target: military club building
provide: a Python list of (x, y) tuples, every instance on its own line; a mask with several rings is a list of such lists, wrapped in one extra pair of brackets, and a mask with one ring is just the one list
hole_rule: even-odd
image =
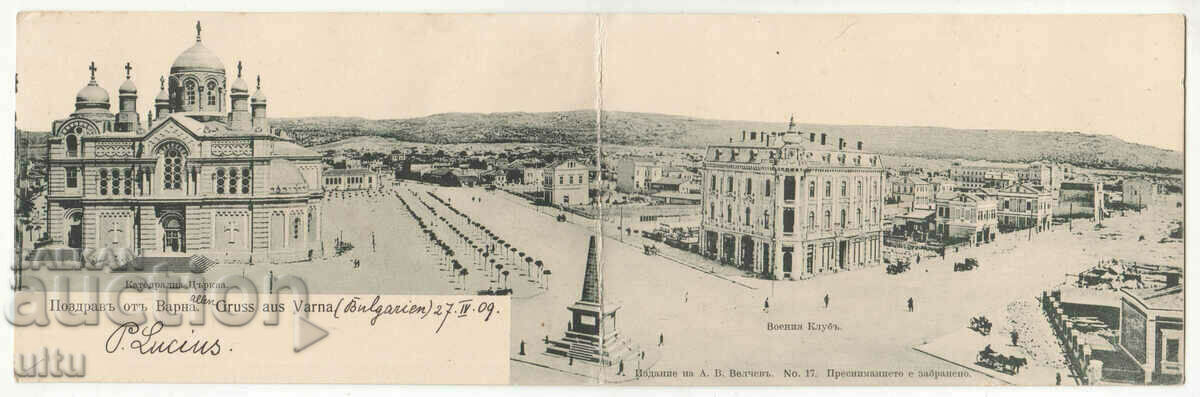
[(826, 144), (827, 135), (811, 133), (807, 135), (789, 130), (784, 132), (743, 132), (742, 141), (708, 147), (701, 172), (705, 186), (702, 190), (701, 252), (724, 263), (780, 279), (799, 279), (880, 263), (882, 259), (882, 211), (886, 186), (885, 171), (878, 155), (863, 151), (861, 141), (851, 150), (844, 139), (838, 139), (837, 146)]
[(129, 64), (125, 65), (127, 77), (118, 90), (118, 112), (110, 112), (110, 95), (95, 79), (95, 65), (90, 66), (92, 78), (77, 94), (74, 113), (53, 123), (48, 144), (49, 184), (47, 212), (48, 236), (53, 246), (89, 249), (131, 249), (137, 255), (154, 257), (202, 254), (223, 262), (285, 262), (306, 259), (311, 249), (319, 249), (322, 169), (320, 155), (293, 142), (285, 133), (272, 129), (266, 116), (267, 100), (259, 79), (257, 91), (251, 96), (239, 61), (236, 80), (228, 87), (225, 67), (221, 60), (201, 43), (199, 22), (195, 43), (176, 58), (166, 78), (159, 77), (160, 90), (153, 102), (154, 112), (143, 121), (136, 110), (138, 95)]

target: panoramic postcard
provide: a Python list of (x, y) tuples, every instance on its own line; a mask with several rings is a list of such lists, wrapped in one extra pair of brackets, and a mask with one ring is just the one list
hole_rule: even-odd
[(758, 15), (219, 13), (23, 12), (16, 17), (15, 252), (9, 272), (17, 382), (290, 383), (690, 386), (1023, 386), (1176, 385), (1184, 384), (1184, 18), (1179, 15)]

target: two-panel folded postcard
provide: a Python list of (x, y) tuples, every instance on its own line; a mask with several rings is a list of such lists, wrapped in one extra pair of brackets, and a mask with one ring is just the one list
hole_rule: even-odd
[(1185, 19), (1179, 15), (765, 15), (26, 12), (16, 14), (15, 250), (9, 270), (16, 382), (287, 383), (680, 386), (1068, 386), (1184, 384), (1184, 131)]

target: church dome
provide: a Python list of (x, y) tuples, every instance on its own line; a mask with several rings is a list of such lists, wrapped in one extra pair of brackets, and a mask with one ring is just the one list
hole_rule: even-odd
[(248, 94), (248, 85), (243, 79), (239, 77), (232, 85), (230, 92), (232, 94)]
[(259, 89), (254, 93), (251, 99), (251, 103), (267, 103), (267, 98), (263, 90)]
[(168, 92), (164, 89), (163, 88), (158, 94), (155, 99), (156, 102), (167, 103), (170, 101)]
[(175, 60), (170, 69), (171, 74), (180, 72), (191, 71), (199, 71), (212, 72), (224, 74), (225, 70), (224, 65), (218, 56), (207, 48), (198, 40), (195, 45), (180, 54)]
[(132, 80), (128, 79), (119, 87), (119, 94), (137, 94), (137, 89)]
[(100, 105), (104, 107), (108, 107), (110, 100), (109, 95), (106, 90), (98, 86), (99, 85), (93, 80), (76, 94), (76, 100), (77, 107), (80, 105)]

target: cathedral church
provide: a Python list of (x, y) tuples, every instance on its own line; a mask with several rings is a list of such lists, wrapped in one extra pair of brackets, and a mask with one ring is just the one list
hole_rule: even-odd
[(132, 250), (134, 255), (152, 257), (203, 255), (222, 262), (289, 262), (309, 259), (314, 250), (321, 251), (321, 154), (296, 144), (283, 132), (272, 128), (267, 117), (267, 100), (258, 77), (253, 95), (242, 75), (242, 64), (238, 62), (236, 79), (228, 86), (225, 66), (221, 59), (201, 42), (201, 26), (197, 22), (195, 43), (176, 57), (166, 77), (159, 77), (160, 89), (154, 100), (154, 111), (143, 119), (137, 112), (138, 90), (132, 78), (132, 65), (125, 63), (126, 79), (118, 89), (117, 113), (110, 111), (110, 95), (95, 79), (96, 64), (90, 65), (91, 79), (76, 95), (74, 112), (64, 119), (54, 121), (48, 143), (49, 186), (46, 224), (52, 246), (86, 249)]

